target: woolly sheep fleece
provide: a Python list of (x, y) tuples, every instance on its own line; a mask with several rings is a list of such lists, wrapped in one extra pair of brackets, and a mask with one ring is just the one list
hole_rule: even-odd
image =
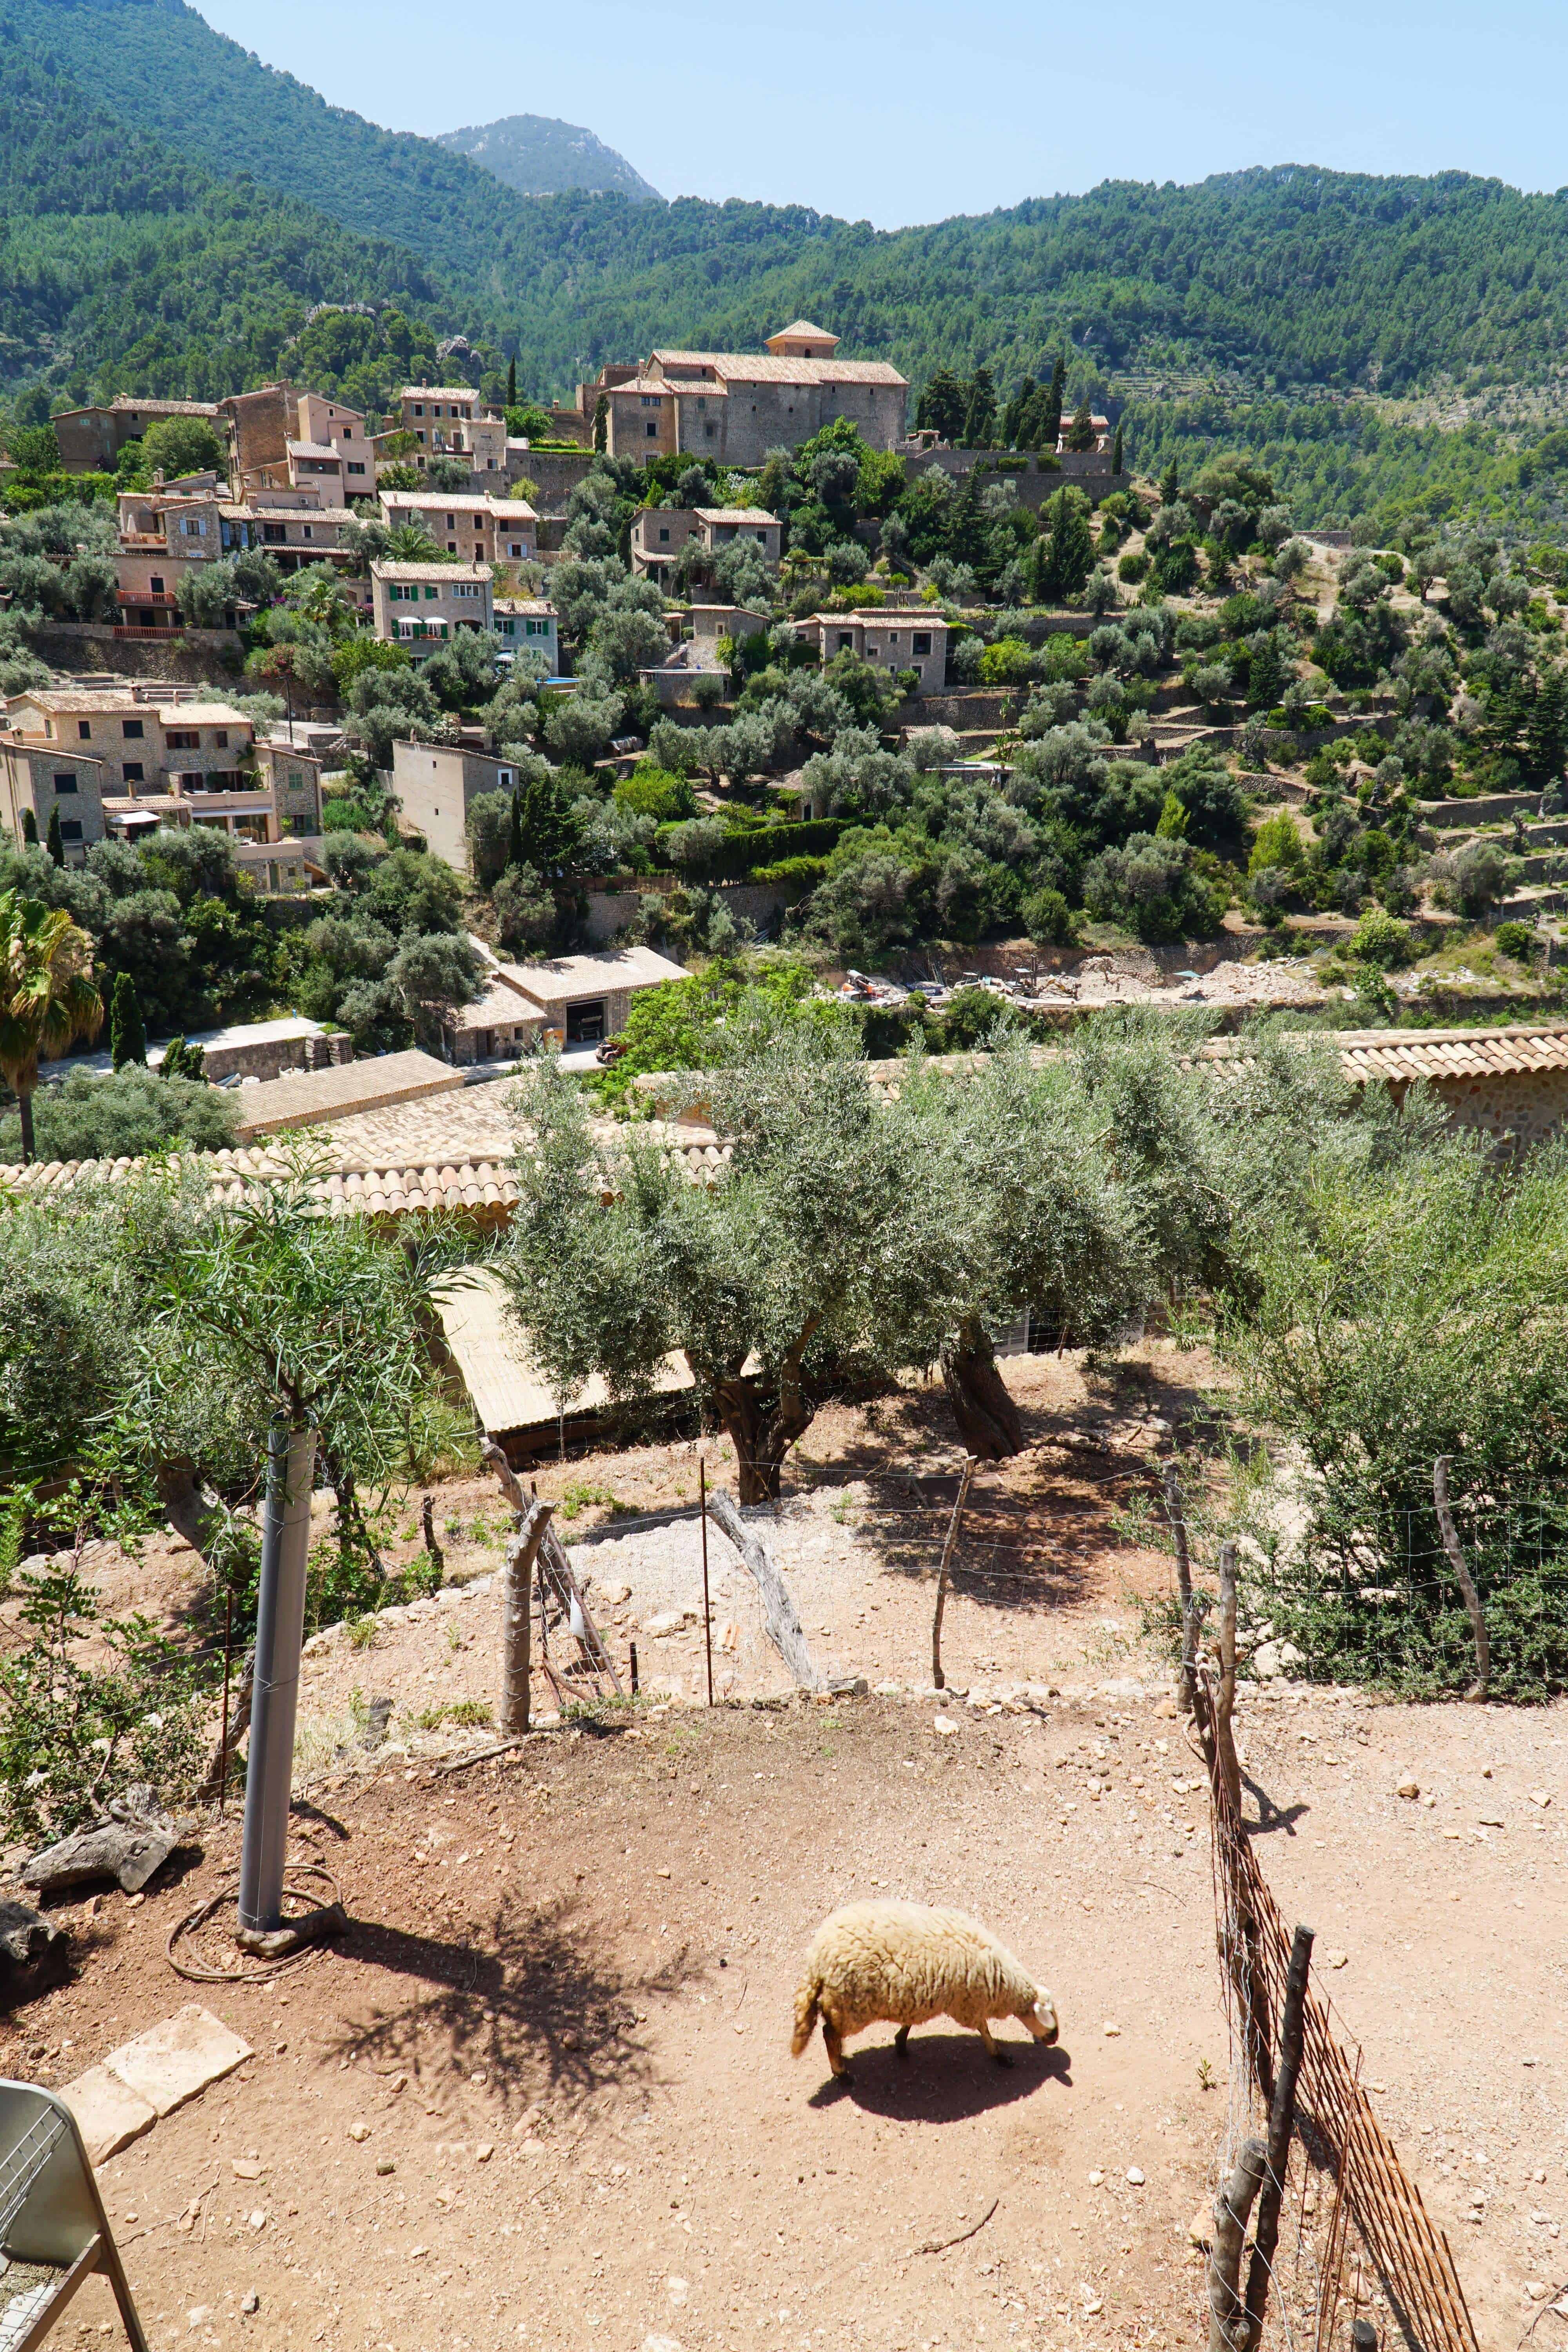
[(979, 2032), (989, 2054), (999, 2056), (989, 2030), (989, 2020), (1016, 2016), (1036, 2040), (1055, 2043), (1058, 2031), (1052, 1997), (1031, 1979), (1016, 1958), (981, 1923), (955, 1910), (890, 1900), (850, 1905), (832, 1914), (816, 1931), (796, 1999), (793, 2053), (802, 2053), (820, 2016), (833, 2074), (843, 2075), (842, 2040), (881, 2020), (898, 2023), (897, 2047), (902, 2055), (910, 2028), (942, 2014)]

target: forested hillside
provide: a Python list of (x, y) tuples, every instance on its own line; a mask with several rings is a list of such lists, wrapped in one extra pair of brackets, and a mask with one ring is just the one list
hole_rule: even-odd
[(1521, 436), (1479, 425), (1458, 434), (1390, 421), (1383, 400), (1436, 383), (1547, 385), (1546, 424), (1558, 422), (1568, 196), (1534, 196), (1458, 173), (1394, 180), (1279, 166), (1179, 187), (1123, 184), (887, 235), (795, 206), (649, 201), (583, 191), (525, 196), (445, 143), (382, 131), (216, 35), (184, 0), (0, 0), (0, 388), (42, 381), (37, 401), (119, 389), (197, 397), (265, 377), (315, 301), (391, 301), (397, 329), (343, 328), (310, 356), (323, 385), (371, 402), (405, 362), (410, 341), (462, 332), (480, 347), (475, 378), (516, 354), (519, 388), (535, 397), (564, 393), (579, 363), (637, 356), (661, 341), (748, 347), (794, 315), (823, 317), (855, 354), (891, 358), (918, 385), (937, 368), (989, 365), (1003, 393), (1065, 351), (1070, 397), (1128, 394), (1127, 448), (1140, 465), (1228, 447), (1256, 451), (1308, 521), (1411, 503), (1555, 510), (1555, 465), (1518, 462)]
[(77, 79), (0, 28), (5, 68), (0, 74), (0, 383), (10, 387), (50, 372), (63, 383), (81, 361), (105, 383), (177, 396), (208, 398), (275, 373), (281, 349), (314, 303), (391, 297), (416, 310), (451, 308), (423, 265), (391, 245), (353, 236), (311, 205), (259, 186), (245, 174), (225, 180), (89, 103)]

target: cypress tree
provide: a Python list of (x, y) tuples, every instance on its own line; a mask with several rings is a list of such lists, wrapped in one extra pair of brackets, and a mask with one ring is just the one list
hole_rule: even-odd
[(514, 352), (509, 362), (506, 400), (506, 406), (514, 407), (517, 404), (517, 378), (516, 357)]
[(1096, 443), (1089, 402), (1087, 395), (1075, 411), (1064, 445), (1068, 450), (1081, 454), (1092, 451)]
[(1011, 449), (1021, 446), (1020, 437), (1038, 392), (1034, 377), (1026, 375), (1006, 406), (1002, 431), (1003, 446)]
[(130, 1064), (146, 1066), (146, 1036), (135, 986), (129, 973), (121, 972), (114, 977), (110, 1001), (110, 1057), (112, 1068), (117, 1072)]
[(22, 834), (24, 843), (28, 845), (36, 845), (38, 838), (36, 814), (32, 808), (24, 808), (22, 815)]
[(46, 843), (48, 855), (56, 865), (63, 867), (65, 862), (63, 838), (58, 804), (51, 809), (47, 833)]
[(1176, 458), (1173, 456), (1162, 475), (1159, 488), (1162, 505), (1168, 507), (1175, 503), (1179, 496), (1179, 474)]
[(1120, 476), (1124, 469), (1123, 463), (1123, 436), (1121, 424), (1118, 422), (1115, 431), (1113, 443), (1111, 469), (1114, 475)]
[(516, 787), (511, 793), (507, 858), (507, 866), (514, 869), (525, 862), (522, 832), (521, 798), (521, 787)]
[(1061, 415), (1065, 391), (1065, 357), (1058, 352), (1039, 422), (1040, 428), (1036, 442), (1036, 446), (1053, 455), (1056, 451), (1060, 433)]

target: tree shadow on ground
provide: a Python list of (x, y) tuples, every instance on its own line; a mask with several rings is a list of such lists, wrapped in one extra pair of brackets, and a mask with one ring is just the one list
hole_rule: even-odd
[[(1139, 1496), (1156, 1505), (1158, 1423), (1191, 1433), (1201, 1420), (1214, 1426), (1212, 1410), (1195, 1386), (1141, 1361), (1115, 1366), (1100, 1387), (1068, 1408), (1026, 1394), (1017, 1399), (1026, 1451), (1005, 1464), (981, 1465), (971, 1486), (958, 1549), (949, 1575), (952, 1594), (999, 1611), (1069, 1606), (1103, 1596), (1107, 1549), (1137, 1549), (1137, 1537), (1116, 1528), (1113, 1516)], [(856, 1483), (866, 1492), (851, 1507), (857, 1537), (874, 1549), (886, 1571), (929, 1580), (937, 1567), (958, 1486), (961, 1445), (941, 1382), (893, 1390), (868, 1408), (856, 1436), (830, 1463), (785, 1469), (785, 1495)], [(889, 1457), (928, 1458), (946, 1458), (939, 1471), (895, 1466)]]
[(846, 2099), (872, 2113), (904, 2121), (953, 2123), (1010, 2106), (1051, 2081), (1071, 2089), (1070, 2053), (1059, 2045), (1049, 2047), (1032, 2042), (1005, 2043), (1011, 2063), (1004, 2067), (987, 2057), (976, 2034), (953, 2031), (911, 2036), (906, 2058), (900, 2059), (890, 2041), (849, 2047), (845, 2054), (854, 2079), (847, 2085), (828, 2076), (812, 2095), (808, 2104), (818, 2108)]
[[(458, 1937), (441, 1938), (365, 1918), (353, 1918), (339, 1948), (362, 1966), (372, 2013), (364, 2021), (344, 2021), (331, 2050), (341, 2058), (367, 2060), (382, 2071), (401, 2063), (428, 2095), (480, 2073), (504, 2106), (520, 2108), (548, 2094), (574, 2105), (612, 2085), (651, 2081), (650, 2053), (637, 2032), (647, 2000), (672, 1994), (700, 1971), (682, 1945), (658, 1969), (637, 1973), (622, 1969), (571, 1897), (563, 1896), (545, 1908), (500, 1901), (487, 1924), (477, 1920)], [(393, 1990), (376, 2005), (373, 1969), (385, 1979), (413, 1979), (420, 1988), (403, 1999)]]

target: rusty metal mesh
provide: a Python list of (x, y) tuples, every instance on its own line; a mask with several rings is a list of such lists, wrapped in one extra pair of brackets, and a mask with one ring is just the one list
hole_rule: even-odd
[[(1336, 2034), (1331, 2002), (1311, 1982), (1306, 1998), (1303, 2055), (1297, 2096), (1297, 2127), (1310, 2159), (1331, 2179), (1333, 2192), (1325, 2241), (1319, 2249), (1315, 2352), (1330, 2352), (1350, 2230), (1357, 2231), (1396, 2321), (1414, 2352), (1478, 2352), (1478, 2341), (1447, 2239), (1432, 2219), (1361, 2084), (1359, 2046), (1345, 2047)], [(1256, 2096), (1266, 2105), (1271, 2094), (1277, 2027), (1283, 2002), (1292, 1938), (1218, 1774), (1211, 1790), (1217, 1941), (1233, 2052)]]

